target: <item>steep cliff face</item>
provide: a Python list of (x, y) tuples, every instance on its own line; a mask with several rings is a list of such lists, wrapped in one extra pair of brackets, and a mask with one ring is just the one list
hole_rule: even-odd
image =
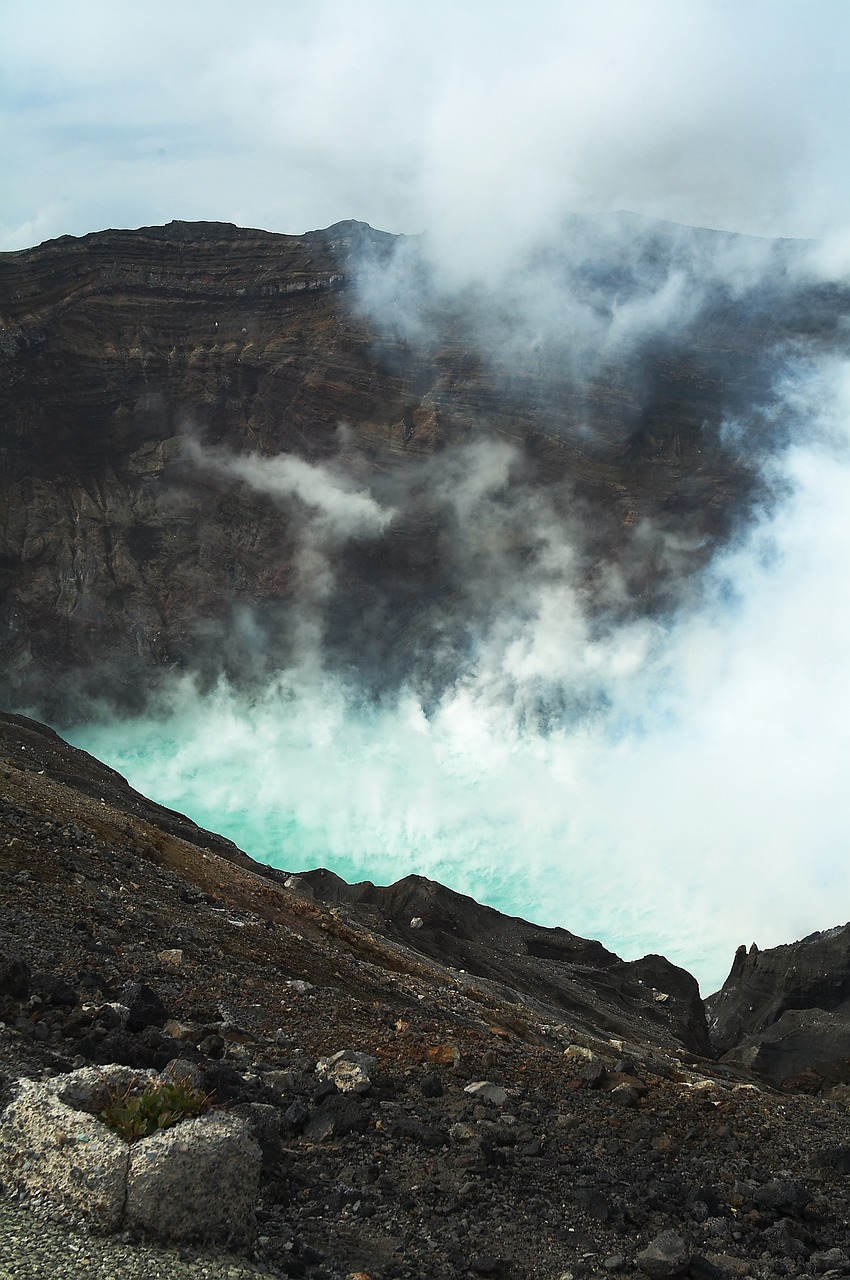
[(812, 1089), (835, 1080), (846, 1081), (850, 1075), (850, 924), (809, 935), (801, 941), (760, 951), (754, 944), (749, 951), (740, 946), (723, 988), (707, 1001), (711, 1038), (715, 1051), (731, 1063), (744, 1064), (775, 1084), (806, 1084), (800, 1077), (804, 1072)]
[[(470, 595), (434, 616), (427, 602), (463, 596), (456, 535), (465, 478), (482, 465), (470, 444), (484, 440), (509, 454), (502, 502), (511, 504), (511, 487), (545, 492), (552, 516), (580, 529), (581, 575), (589, 602), (602, 597), (600, 566), (616, 563), (623, 586), (617, 608), (661, 607), (689, 569), (705, 561), (750, 492), (749, 448), (723, 446), (722, 417), (763, 389), (771, 346), (803, 331), (829, 342), (845, 301), (798, 289), (795, 308), (771, 304), (770, 289), (741, 300), (715, 289), (692, 322), (577, 369), (564, 333), (547, 345), (516, 341), (510, 305), (500, 315), (472, 289), (447, 301), (419, 266), (405, 274), (389, 270), (405, 242), (353, 222), (293, 238), (206, 222), (165, 227), (98, 233), (0, 257), (0, 690), (5, 702), (31, 703), (56, 716), (98, 693), (138, 704), (161, 671), (189, 669), (246, 680), (288, 661), (298, 648), (321, 642), (331, 663), (357, 665), (367, 683), (404, 678), (415, 653), (450, 668), (475, 608)], [(503, 555), (516, 568), (526, 563), (534, 540), (520, 511), (511, 526)], [(257, 477), (259, 460), (301, 460), (308, 470)], [(612, 316), (627, 285), (615, 277), (602, 287)], [(677, 538), (675, 572), (670, 572), (670, 534)], [(557, 279), (555, 262), (543, 267), (546, 279)], [(305, 627), (304, 594), (313, 609)]]
[(3, 520), (4, 656), (26, 690), (41, 673), (108, 663), (130, 686), (146, 667), (190, 662), (210, 620), (218, 620), (242, 600), (286, 599), (285, 535), (269, 502), (252, 502), (193, 473), (183, 460), (184, 441), (201, 434), (205, 442), (270, 453), (295, 450), (316, 458), (328, 452), (340, 418), (353, 412), (368, 423), (396, 408), (400, 391), (370, 360), (368, 331), (346, 316), (336, 297), (344, 288), (345, 236), (277, 237), (219, 226), (172, 227), (67, 239), (3, 260)]

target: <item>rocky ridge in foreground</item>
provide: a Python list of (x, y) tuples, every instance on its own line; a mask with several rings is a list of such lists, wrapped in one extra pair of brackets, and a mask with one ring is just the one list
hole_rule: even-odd
[[(19, 1075), (40, 1078), (98, 1062), (161, 1070), (177, 1060), (229, 1111), (252, 1121), (264, 1160), (254, 1237), (241, 1256), (219, 1253), (219, 1272), (335, 1279), (492, 1276), (552, 1278), (628, 1275), (708, 1277), (850, 1276), (850, 1128), (846, 1086), (822, 1081), (819, 1095), (779, 1092), (738, 1064), (711, 1058), (684, 973), (657, 957), (630, 967), (594, 943), (498, 916), (446, 890), (415, 878), (383, 891), (312, 874), (289, 881), (131, 791), (121, 778), (33, 722), (6, 715), (0, 718), (0, 952), (0, 1068), (6, 1095)], [(360, 1078), (324, 1063), (338, 1051), (366, 1055)], [(6, 1204), (25, 1203), (7, 1185)], [(451, 944), (455, 962), (437, 952)]]

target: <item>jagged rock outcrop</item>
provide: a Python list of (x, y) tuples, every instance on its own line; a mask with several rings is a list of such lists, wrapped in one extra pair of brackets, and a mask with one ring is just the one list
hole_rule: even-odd
[[(442, 593), (455, 594), (462, 574), (443, 473), (427, 469), (474, 439), (502, 442), (515, 457), (513, 485), (545, 491), (555, 520), (572, 520), (584, 555), (583, 594), (592, 606), (597, 566), (616, 560), (629, 609), (659, 607), (722, 537), (751, 487), (753, 441), (724, 444), (720, 422), (764, 388), (774, 344), (800, 338), (834, 344), (848, 300), (838, 291), (793, 284), (784, 246), (771, 279), (742, 292), (694, 280), (688, 299), (702, 298), (697, 316), (663, 334), (655, 327), (636, 352), (612, 342), (603, 362), (580, 360), (557, 324), (545, 350), (519, 327), (519, 306), (484, 295), (442, 296), (421, 263), (392, 274), (393, 253), (411, 243), (350, 222), (301, 236), (278, 235), (221, 224), (176, 222), (163, 227), (66, 237), (0, 259), (0, 696), (58, 714), (100, 697), (143, 702), (157, 673), (187, 670), (249, 682), (291, 659), (298, 645), (305, 507), (290, 476), (286, 500), (232, 467), (233, 458), (299, 458), (311, 466), (331, 467), (331, 482), (372, 497), (391, 517), (374, 536), (336, 529), (324, 549), (334, 577), (320, 603), (324, 655), (378, 686), (408, 677), (420, 657), (434, 685), (449, 677), (476, 605), (470, 598), (437, 615), (427, 607)], [(608, 322), (649, 275), (651, 288), (686, 273), (716, 250), (715, 233), (650, 228), (637, 237), (633, 260), (568, 269), (555, 251), (511, 287), (575, 290)], [(527, 532), (519, 518), (504, 551), (525, 565)], [(457, 453), (454, 481), (475, 463)]]
[(711, 1040), (716, 1052), (731, 1062), (743, 1063), (773, 1083), (796, 1082), (816, 1089), (829, 1081), (850, 1080), (850, 924), (813, 934), (797, 942), (760, 951), (755, 944), (748, 950), (743, 946), (738, 949), (729, 975), (720, 991), (707, 1001)]

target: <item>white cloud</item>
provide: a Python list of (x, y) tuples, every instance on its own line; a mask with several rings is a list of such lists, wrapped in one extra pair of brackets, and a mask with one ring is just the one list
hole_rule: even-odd
[(0, 107), (9, 123), (0, 157), (4, 174), (3, 244), (23, 248), (29, 227), (77, 234), (109, 225), (141, 225), (181, 218), (219, 219), (297, 232), (352, 216), (395, 231), (429, 230), (452, 267), (511, 255), (517, 245), (548, 232), (564, 212), (625, 208), (687, 222), (766, 234), (815, 235), (850, 226), (850, 180), (841, 161), (850, 110), (842, 62), (850, 15), (842, 0), (817, 0), (805, 6), (779, 0), (650, 0), (639, 5), (618, 0), (587, 4), (552, 0), (395, 3), (367, 0), (355, 7), (341, 0), (247, 0), (238, 18), (219, 0), (127, 7), (91, 0), (75, 4), (13, 0), (4, 9)]

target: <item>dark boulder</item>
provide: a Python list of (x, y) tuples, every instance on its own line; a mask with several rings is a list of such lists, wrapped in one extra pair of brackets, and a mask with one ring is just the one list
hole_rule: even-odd
[(72, 1007), (77, 1004), (78, 995), (74, 988), (66, 981), (57, 975), (51, 973), (37, 972), (32, 977), (32, 987), (34, 994), (40, 998), (43, 1002), (63, 1006)]
[(10, 998), (14, 1000), (21, 1001), (28, 999), (30, 992), (31, 973), (29, 967), (20, 955), (0, 955), (0, 998)]
[(126, 1004), (129, 1011), (126, 1025), (129, 1032), (141, 1031), (148, 1026), (162, 1027), (169, 1017), (169, 1013), (161, 999), (152, 988), (144, 984), (133, 983), (122, 992), (122, 1002)]

